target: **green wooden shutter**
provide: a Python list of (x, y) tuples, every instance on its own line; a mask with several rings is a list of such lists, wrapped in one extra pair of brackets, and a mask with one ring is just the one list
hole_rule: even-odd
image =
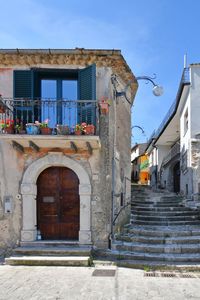
[[(32, 70), (15, 70), (13, 76), (14, 74), (14, 97), (15, 99), (20, 98), (28, 100), (33, 98), (33, 74)], [(34, 122), (35, 119), (34, 114), (34, 105), (32, 101), (27, 101), (25, 102), (20, 100), (15, 102), (14, 107), (14, 117), (20, 124), (22, 123), (25, 127), (25, 124), (30, 122)]]
[(96, 65), (94, 64), (84, 69), (79, 70), (79, 74), (78, 78), (79, 82), (78, 89), (78, 98), (81, 100), (95, 100), (96, 98)]
[(30, 70), (15, 70), (14, 73), (14, 98), (32, 98), (33, 94), (33, 72)]
[[(94, 64), (90, 66), (80, 70), (78, 76), (78, 99), (81, 100), (96, 100), (96, 65)], [(96, 106), (91, 103), (87, 103), (89, 104), (83, 104), (79, 105), (78, 110), (78, 123), (85, 122), (88, 124), (92, 124), (96, 125)]]

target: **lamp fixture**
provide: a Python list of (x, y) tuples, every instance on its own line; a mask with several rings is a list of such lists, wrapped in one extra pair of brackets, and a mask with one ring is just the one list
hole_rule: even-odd
[[(137, 81), (138, 80), (146, 80), (148, 84), (148, 80), (149, 81), (153, 84), (153, 88), (152, 91), (155, 96), (161, 96), (163, 93), (164, 92), (163, 87), (155, 83), (154, 80), (156, 77), (155, 73), (153, 77), (145, 76), (141, 76), (135, 77)], [(119, 97), (124, 96), (129, 103), (130, 103), (126, 94), (126, 92), (128, 88), (133, 82), (133, 80), (129, 81), (123, 91), (120, 91), (120, 92), (116, 90), (116, 97)], [(116, 77), (113, 77), (112, 80), (113, 83), (115, 79), (116, 81)]]

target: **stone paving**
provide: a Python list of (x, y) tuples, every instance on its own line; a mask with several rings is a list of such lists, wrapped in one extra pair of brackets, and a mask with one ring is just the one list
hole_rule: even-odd
[[(200, 278), (156, 278), (144, 276), (144, 271), (131, 269), (119, 268), (113, 266), (83, 267), (32, 267), (0, 265), (0, 300), (14, 300), (18, 299), (35, 300), (58, 300), (62, 299), (73, 300), (132, 300), (169, 300), (200, 299)], [(109, 269), (116, 270), (115, 276), (109, 277), (92, 276), (93, 272), (98, 269)]]

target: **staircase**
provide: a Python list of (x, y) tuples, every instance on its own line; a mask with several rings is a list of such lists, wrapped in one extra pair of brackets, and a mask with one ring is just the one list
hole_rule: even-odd
[(21, 246), (15, 249), (14, 250), (13, 256), (5, 259), (5, 263), (9, 265), (18, 265), (51, 266), (90, 266), (90, 260), (91, 246), (79, 246), (79, 244), (74, 242), (58, 241), (36, 241), (34, 242), (21, 242)]
[(112, 250), (109, 255), (115, 258), (118, 265), (131, 267), (172, 268), (196, 269), (199, 265), (200, 270), (200, 214), (199, 210), (185, 207), (183, 198), (171, 193), (157, 192), (153, 192), (149, 189), (135, 186), (132, 191), (131, 216), (131, 221), (129, 225), (125, 226), (124, 231), (115, 237), (112, 246)]

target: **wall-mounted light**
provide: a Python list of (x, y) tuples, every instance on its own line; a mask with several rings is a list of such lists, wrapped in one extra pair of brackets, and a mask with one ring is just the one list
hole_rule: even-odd
[[(155, 96), (161, 96), (163, 93), (164, 92), (163, 87), (155, 83), (154, 80), (156, 77), (156, 75), (153, 76), (155, 77), (144, 76), (140, 76), (136, 77), (136, 80), (146, 80), (147, 82), (149, 81), (153, 84), (153, 88), (152, 91)], [(118, 92), (116, 88), (116, 97), (119, 97), (124, 96), (129, 103), (131, 103), (128, 98), (126, 94), (128, 88), (134, 81), (133, 80), (129, 81), (123, 91)], [(116, 81), (116, 78), (117, 77), (113, 76), (112, 80), (113, 84), (115, 79)]]

